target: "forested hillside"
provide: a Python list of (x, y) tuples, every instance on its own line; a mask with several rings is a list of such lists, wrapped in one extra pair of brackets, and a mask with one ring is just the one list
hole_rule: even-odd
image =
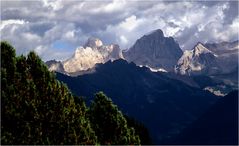
[(106, 96), (102, 92), (95, 95), (95, 99), (89, 107), (86, 106), (83, 100), (74, 100), (80, 98), (74, 98), (72, 94), (69, 90), (66, 85), (56, 80), (54, 74), (50, 73), (47, 68), (38, 56), (34, 52), (30, 52), (27, 56), (16, 56), (14, 48), (6, 42), (1, 42), (1, 144), (140, 144), (139, 136), (135, 133), (135, 129), (129, 126), (126, 119), (114, 103)]

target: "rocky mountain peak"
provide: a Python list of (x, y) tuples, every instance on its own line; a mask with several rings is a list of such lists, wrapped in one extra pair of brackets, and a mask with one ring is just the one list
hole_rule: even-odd
[(158, 29), (157, 29), (143, 36), (135, 42), (135, 43), (128, 51), (124, 52), (123, 53), (124, 57), (127, 61), (136, 63), (138, 65), (148, 66), (152, 68), (158, 69), (160, 68), (164, 69), (168, 71), (173, 71), (174, 67), (174, 66), (177, 62), (177, 61), (181, 56), (183, 54), (181, 48), (180, 48), (178, 43), (171, 37), (164, 37), (162, 30)]
[(238, 69), (238, 41), (233, 41), (235, 42), (227, 42), (208, 44), (197, 43), (192, 50), (186, 50), (180, 59), (179, 59), (175, 69), (176, 72), (181, 74), (198, 75), (206, 75), (223, 74), (227, 74), (233, 72), (237, 67)]
[(211, 51), (206, 48), (203, 44), (199, 42), (200, 43), (196, 43), (198, 44), (194, 47), (193, 51), (194, 55), (198, 56), (199, 55), (203, 53), (213, 53)]
[(206, 48), (203, 44), (199, 42), (199, 43), (196, 44), (192, 50), (185, 50), (182, 56), (178, 61), (177, 66), (176, 64), (175, 70), (177, 73), (184, 74), (192, 75), (203, 74), (212, 74), (218, 72), (219, 69), (220, 71), (216, 58), (217, 56), (211, 51)]
[(64, 73), (70, 75), (78, 75), (92, 68), (94, 68), (95, 64), (100, 63), (104, 63), (110, 60), (114, 60), (117, 59), (122, 58), (121, 50), (118, 44), (103, 45), (103, 43), (100, 39), (92, 37), (90, 37), (85, 44), (84, 47), (81, 47), (77, 48), (72, 56), (66, 60), (61, 62), (52, 62), (49, 66), (48, 64), (50, 70)]

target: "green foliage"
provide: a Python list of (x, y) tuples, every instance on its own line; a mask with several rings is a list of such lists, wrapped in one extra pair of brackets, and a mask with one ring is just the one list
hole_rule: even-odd
[(2, 84), (1, 91), (1, 109), (2, 113), (1, 122), (1, 143), (4, 144), (96, 144), (97, 140), (94, 131), (92, 130), (90, 122), (86, 116), (87, 108), (83, 102), (81, 105), (75, 103), (72, 95), (66, 86), (55, 79), (54, 75), (49, 72), (39, 57), (32, 51), (27, 57), (21, 56), (16, 58), (14, 48), (6, 42), (1, 42), (1, 80)]
[(140, 140), (138, 136), (135, 133), (134, 128), (129, 127), (126, 120), (123, 115), (119, 110), (116, 105), (115, 106), (109, 97), (105, 96), (102, 92), (95, 94), (95, 98), (90, 107), (89, 113), (89, 117), (91, 121), (93, 129), (98, 137), (99, 142), (102, 144), (140, 144)]
[(98, 93), (89, 110), (88, 108), (87, 108), (83, 99), (72, 95), (66, 85), (56, 80), (54, 74), (50, 73), (47, 68), (38, 56), (34, 52), (30, 52), (27, 57), (23, 56), (16, 57), (14, 48), (6, 42), (1, 42), (1, 127), (1, 144), (76, 144), (111, 144), (140, 144), (139, 137), (135, 134), (135, 130), (127, 125), (127, 122), (123, 115), (107, 96), (102, 93)]
[[(3, 70), (3, 75), (1, 72), (1, 75), (5, 77), (8, 81), (12, 83), (12, 78), (14, 75), (14, 74), (16, 67), (15, 68), (16, 61), (16, 57), (15, 59), (16, 54), (14, 49), (11, 45), (6, 42), (1, 42), (1, 43), (0, 47), (3, 48), (7, 48), (5, 49), (1, 49), (1, 70)], [(8, 73), (8, 77), (7, 75)]]

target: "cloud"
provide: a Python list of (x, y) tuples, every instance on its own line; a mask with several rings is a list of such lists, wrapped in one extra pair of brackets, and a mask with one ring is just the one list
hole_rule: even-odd
[(54, 11), (56, 11), (62, 8), (63, 8), (62, 0), (57, 0), (59, 1), (55, 0), (55, 1), (50, 0), (52, 1), (48, 0), (42, 0), (44, 8), (45, 7), (49, 7)]
[(1, 30), (2, 30), (7, 26), (14, 24), (14, 25), (18, 24), (16, 25), (22, 25), (26, 23), (28, 23), (23, 20), (16, 20), (8, 19), (10, 20), (1, 21), (0, 31)]
[[(226, 2), (227, 3), (219, 3), (209, 7), (206, 6), (198, 11), (193, 11), (192, 9), (192, 12), (196, 12), (188, 15), (188, 17), (187, 21), (188, 21), (193, 25), (189, 27), (181, 27), (185, 29), (183, 29), (177, 34), (175, 36), (178, 40), (180, 44), (183, 44), (185, 49), (191, 49), (195, 43), (195, 42), (199, 41), (204, 43), (209, 42), (231, 41), (238, 39), (238, 25), (233, 25), (233, 23), (235, 24), (238, 17), (239, 16), (235, 17), (232, 23), (224, 23), (227, 21), (227, 17), (225, 15), (225, 10), (229, 10), (231, 6), (230, 7), (230, 3)], [(197, 18), (196, 20), (190, 15), (196, 14)]]
[(173, 36), (179, 43), (182, 49), (191, 49), (198, 41), (203, 42), (209, 42), (232, 41), (238, 39), (238, 1), (179, 1), (128, 1), (124, 0), (104, 1), (72, 1), (54, 0), (32, 1), (17, 0), (15, 1), (1, 1), (1, 23), (0, 27), (1, 35), (1, 39), (10, 41), (17, 49), (17, 54), (25, 54), (31, 50), (35, 50), (44, 60), (54, 59), (63, 60), (70, 56), (74, 52), (75, 48), (84, 44), (88, 37), (93, 36), (101, 38), (103, 42), (107, 44), (112, 43), (116, 43), (120, 45), (122, 49), (126, 49), (133, 45), (138, 38), (151, 31), (157, 29), (162, 29), (166, 36)]

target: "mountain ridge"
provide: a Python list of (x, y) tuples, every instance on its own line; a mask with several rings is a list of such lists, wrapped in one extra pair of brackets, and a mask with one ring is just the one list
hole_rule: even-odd
[[(93, 94), (98, 91), (102, 91), (111, 97), (113, 101), (117, 104), (122, 111), (128, 115), (142, 122), (149, 130), (154, 142), (158, 143), (160, 139), (164, 138), (168, 136), (172, 136), (198, 116), (203, 111), (219, 98), (207, 91), (192, 87), (177, 80), (171, 79), (164, 75), (164, 73), (158, 72), (152, 72), (149, 68), (136, 66), (133, 62), (129, 63), (125, 60), (119, 59), (113, 61), (109, 61), (103, 64), (98, 64), (95, 68), (95, 72), (90, 74), (86, 74), (75, 77), (67, 76), (66, 75), (57, 73), (57, 78), (67, 84), (68, 86), (74, 94), (85, 97), (93, 97)], [(88, 104), (93, 98), (86, 98)], [(178, 124), (176, 127), (175, 123)]]
[[(50, 71), (56, 71), (71, 76), (75, 76), (94, 73), (96, 66), (100, 63), (105, 63), (110, 60), (123, 59), (129, 62), (134, 62), (137, 66), (142, 67), (144, 66), (148, 68), (153, 72), (159, 72), (176, 73), (178, 76), (173, 74), (173, 78), (178, 79), (182, 81), (186, 81), (189, 85), (198, 86), (190, 77), (183, 77), (180, 75), (191, 76), (207, 76), (215, 82), (214, 86), (206, 86), (202, 89), (215, 93), (220, 93), (220, 95), (225, 95), (233, 89), (237, 89), (238, 78), (234, 76), (236, 67), (238, 69), (238, 62), (237, 62), (239, 46), (238, 41), (207, 44), (203, 44), (202, 42), (198, 42), (191, 50), (185, 50), (183, 53), (176, 41), (171, 37), (165, 37), (162, 30), (158, 29), (145, 34), (137, 40), (133, 46), (126, 51), (125, 50), (121, 50), (119, 46), (115, 44), (108, 45), (104, 45), (100, 39), (94, 37), (90, 37), (83, 46), (84, 47), (77, 48), (71, 58), (61, 62), (51, 61), (46, 62)], [(230, 74), (235, 78), (223, 78), (223, 76), (230, 76)]]

